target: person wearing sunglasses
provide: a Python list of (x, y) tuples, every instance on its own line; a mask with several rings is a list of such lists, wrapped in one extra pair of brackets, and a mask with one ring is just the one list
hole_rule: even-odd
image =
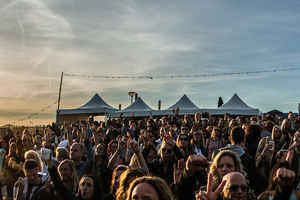
[[(166, 180), (169, 185), (173, 182), (173, 166), (176, 162), (177, 164), (177, 159), (175, 157), (175, 153), (174, 155), (173, 149), (164, 139), (158, 153), (161, 159), (155, 160), (157, 161), (151, 163), (147, 163), (149, 170), (149, 172), (156, 176), (158, 176)], [(169, 139), (172, 140), (172, 138)], [(181, 157), (180, 160), (182, 157), (181, 155)]]
[(192, 133), (193, 137), (191, 138), (191, 142), (190, 142), (194, 153), (201, 155), (206, 155), (206, 148), (203, 136), (201, 132), (202, 131), (196, 131)]
[(179, 147), (180, 147), (180, 146), (185, 148), (185, 152), (187, 152), (189, 156), (192, 152), (191, 147), (190, 148), (190, 143), (189, 139), (188, 134), (184, 133), (182, 133), (178, 135), (176, 142), (176, 146)]

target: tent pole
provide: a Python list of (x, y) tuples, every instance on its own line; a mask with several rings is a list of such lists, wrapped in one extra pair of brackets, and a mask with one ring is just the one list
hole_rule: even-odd
[(58, 106), (56, 114), (56, 124), (58, 124), (59, 113), (60, 107), (61, 93), (62, 86), (63, 76), (63, 71), (61, 74), (61, 78), (59, 90), (58, 101)]

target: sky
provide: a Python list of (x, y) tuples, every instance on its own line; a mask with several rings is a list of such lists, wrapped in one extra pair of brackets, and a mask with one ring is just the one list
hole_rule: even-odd
[[(235, 93), (251, 107), (258, 108), (263, 112), (277, 109), (283, 112), (297, 112), (300, 101), (299, 83), (300, 67), (300, 23), (300, 2), (296, 0), (285, 1), (281, 0), (256, 0), (252, 1), (238, 0), (191, 0), (187, 1), (173, 0), (124, 0), (120, 1), (88, 0), (84, 1), (78, 0), (1, 0), (0, 5), (0, 86), (0, 126), (7, 124), (26, 125), (50, 124), (54, 122), (62, 71), (64, 74), (62, 84), (60, 109), (76, 108), (83, 105), (97, 93), (111, 106), (118, 108), (120, 103), (124, 109), (130, 105), (130, 97), (127, 92), (134, 91), (153, 109), (158, 109), (158, 100), (162, 100), (162, 109), (170, 107), (185, 94), (200, 108), (216, 108), (219, 96), (226, 102)], [(276, 70), (274, 72), (225, 75), (219, 74), (262, 71)], [(161, 78), (157, 76), (185, 76), (187, 75), (200, 75), (197, 77)], [(130, 77), (136, 78), (101, 78), (97, 76)], [(82, 75), (86, 76), (69, 76), (65, 74)], [(137, 77), (153, 77), (152, 79)]]

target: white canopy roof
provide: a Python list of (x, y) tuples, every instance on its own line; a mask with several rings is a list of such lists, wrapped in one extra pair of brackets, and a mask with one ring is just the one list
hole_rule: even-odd
[(251, 107), (250, 107), (235, 93), (231, 98), (230, 100), (229, 100), (224, 104), (220, 107), (215, 109), (203, 109), (203, 112), (208, 112), (212, 115), (223, 115), (226, 113), (228, 113), (232, 115), (258, 115), (260, 111), (258, 110), (260, 109), (255, 109)]
[(180, 109), (179, 114), (183, 115), (185, 114), (189, 114), (193, 115), (198, 112), (202, 113), (202, 109), (201, 109), (194, 104), (187, 96), (188, 95), (184, 94), (177, 103), (176, 103), (167, 109), (161, 110), (157, 110), (153, 111), (153, 115), (157, 116), (168, 115), (172, 115), (173, 113), (173, 109), (177, 108), (178, 106)]
[(63, 115), (80, 114), (90, 114), (105, 115), (109, 112), (115, 111), (118, 110), (109, 105), (96, 93), (86, 104), (78, 108), (74, 109), (63, 109), (59, 111), (59, 115)]
[(132, 104), (123, 110), (115, 111), (113, 112), (109, 112), (107, 116), (110, 117), (117, 117), (121, 114), (119, 113), (123, 113), (122, 117), (127, 117), (131, 116), (132, 112), (134, 112), (134, 116), (139, 117), (149, 116), (152, 117), (152, 112), (153, 110), (140, 98), (142, 97), (138, 97), (138, 99)]

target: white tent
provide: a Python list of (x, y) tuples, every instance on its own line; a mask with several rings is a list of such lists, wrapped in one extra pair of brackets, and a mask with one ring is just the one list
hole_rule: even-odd
[(179, 115), (189, 114), (193, 115), (198, 112), (202, 113), (202, 109), (201, 109), (194, 104), (187, 96), (187, 95), (184, 94), (177, 103), (176, 103), (172, 106), (167, 109), (161, 110), (157, 110), (153, 111), (153, 115), (155, 116), (172, 115), (173, 113), (173, 109), (177, 108), (178, 107), (180, 108)]
[(142, 97), (138, 97), (138, 99), (132, 104), (123, 110), (116, 111), (110, 112), (106, 115), (109, 117), (119, 117), (120, 114), (123, 113), (122, 117), (130, 117), (133, 111), (135, 117), (152, 117), (152, 112), (153, 110), (140, 98)]
[(211, 114), (212, 115), (223, 115), (226, 113), (228, 113), (232, 115), (259, 115), (260, 112), (259, 109), (255, 109), (251, 107), (249, 107), (236, 93), (231, 97), (232, 98), (220, 107), (215, 109), (203, 109), (203, 112), (207, 112)]
[(87, 120), (87, 117), (91, 115), (95, 115), (106, 116), (108, 112), (116, 111), (118, 109), (116, 109), (109, 105), (96, 93), (86, 104), (78, 108), (72, 109), (65, 109), (59, 110), (59, 114), (58, 121), (59, 124), (66, 120), (66, 121), (73, 122), (83, 120)]

